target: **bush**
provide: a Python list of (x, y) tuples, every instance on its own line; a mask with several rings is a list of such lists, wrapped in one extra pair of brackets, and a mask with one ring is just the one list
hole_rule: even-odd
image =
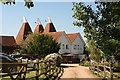
[(120, 72), (120, 64), (114, 64), (113, 67), (113, 71), (116, 72)]
[(45, 57), (45, 61), (50, 61), (54, 62), (57, 66), (61, 66), (60, 65), (62, 61), (62, 56), (60, 54), (56, 53), (51, 53), (53, 54), (50, 54)]
[(79, 64), (82, 66), (90, 66), (90, 63), (87, 61), (83, 61)]
[(53, 52), (57, 53), (58, 52), (60, 48), (60, 44), (55, 40), (52, 38), (53, 37), (48, 35), (37, 33), (31, 33), (33, 34), (29, 34), (26, 39), (27, 40), (22, 41), (20, 45), (20, 49), (19, 50), (23, 52), (21, 53), (35, 54), (39, 54), (39, 56), (44, 57), (47, 55), (51, 53), (55, 53)]

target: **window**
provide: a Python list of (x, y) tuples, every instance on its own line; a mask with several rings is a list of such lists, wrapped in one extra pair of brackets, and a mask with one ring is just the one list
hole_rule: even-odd
[(78, 51), (80, 49), (78, 44)]
[(66, 49), (69, 49), (68, 45), (66, 43)]
[(64, 44), (62, 44), (62, 49), (64, 49)]
[(74, 45), (74, 49), (76, 49), (76, 45)]
[(84, 49), (80, 47), (80, 50), (82, 50)]

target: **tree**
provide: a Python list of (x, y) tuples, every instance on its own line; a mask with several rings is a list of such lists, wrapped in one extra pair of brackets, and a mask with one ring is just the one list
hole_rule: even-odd
[[(25, 4), (24, 2), (24, 6), (26, 6), (28, 8), (34, 7), (34, 4), (32, 0), (24, 0)], [(0, 0), (0, 2), (4, 4), (4, 5), (7, 4), (8, 6), (8, 4), (12, 5), (10, 4), (15, 4), (15, 0)]]
[(90, 59), (94, 60), (98, 62), (100, 62), (102, 58), (101, 51), (99, 48), (97, 48), (96, 44), (92, 38), (90, 41), (89, 39), (88, 46), (89, 48), (88, 49), (90, 53)]
[(96, 2), (96, 10), (93, 10), (91, 5), (86, 5), (83, 3), (73, 3), (73, 9), (72, 9), (74, 13), (73, 16), (76, 20), (73, 24), (77, 26), (81, 26), (84, 27), (85, 36), (88, 40), (88, 42), (92, 40), (93, 40), (96, 45), (96, 48), (101, 49), (104, 54), (108, 56), (114, 55), (115, 56), (119, 54), (120, 52), (120, 36), (119, 38), (120, 32), (120, 2), (105, 2), (107, 3), (103, 2)]
[[(100, 49), (97, 49), (96, 45), (97, 47), (97, 45), (94, 40), (95, 33), (97, 32), (96, 29), (97, 21), (97, 17), (93, 10), (92, 9), (90, 5), (85, 6), (85, 4), (81, 3), (73, 3), (73, 8), (72, 9), (74, 13), (73, 16), (73, 17), (77, 20), (72, 23), (76, 26), (82, 27), (80, 26), (84, 27), (85, 38), (86, 37), (87, 38), (88, 48), (88, 49), (90, 53), (90, 55), (93, 55), (92, 58), (96, 59), (98, 62), (100, 57), (99, 50)], [(98, 56), (99, 54), (99, 58)]]
[(60, 43), (59, 45), (57, 41), (56, 43), (56, 39), (55, 41), (51, 36), (43, 34), (37, 33), (33, 33), (29, 35), (28, 35), (26, 40), (22, 41), (21, 45), (20, 46), (20, 51), (22, 51), (22, 53), (40, 54), (38, 55), (42, 56), (46, 56), (47, 54), (54, 53), (58, 53), (58, 52), (60, 48)]
[(118, 2), (110, 2), (106, 3), (102, 2), (101, 3), (97, 3), (98, 5), (97, 4), (98, 11), (97, 9), (97, 14), (99, 14), (99, 17), (102, 16), (99, 20), (98, 18), (98, 24), (99, 22), (98, 29), (98, 33), (97, 38), (98, 40), (95, 39), (98, 45), (100, 46), (97, 46), (103, 50), (106, 55), (107, 53), (109, 57), (110, 56), (112, 55), (116, 57), (116, 54), (117, 56), (120, 52), (120, 36), (119, 38), (120, 32), (120, 4), (119, 6), (120, 2), (120, 1)]

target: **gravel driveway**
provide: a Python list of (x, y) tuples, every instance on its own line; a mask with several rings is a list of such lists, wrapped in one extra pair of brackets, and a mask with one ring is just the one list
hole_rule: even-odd
[(64, 68), (64, 72), (62, 78), (61, 76), (61, 80), (66, 80), (64, 79), (71, 80), (99, 80), (101, 79), (96, 76), (97, 75), (92, 74), (92, 73), (89, 69), (89, 67), (79, 66), (79, 64), (62, 64), (63, 68)]

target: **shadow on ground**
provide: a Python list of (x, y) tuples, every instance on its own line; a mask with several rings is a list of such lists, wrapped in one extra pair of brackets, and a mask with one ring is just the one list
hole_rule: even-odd
[(69, 66), (62, 65), (60, 66), (64, 68), (73, 67), (77, 67), (75, 66)]
[(61, 64), (61, 67), (65, 68), (72, 67), (76, 67), (80, 65), (78, 64)]

